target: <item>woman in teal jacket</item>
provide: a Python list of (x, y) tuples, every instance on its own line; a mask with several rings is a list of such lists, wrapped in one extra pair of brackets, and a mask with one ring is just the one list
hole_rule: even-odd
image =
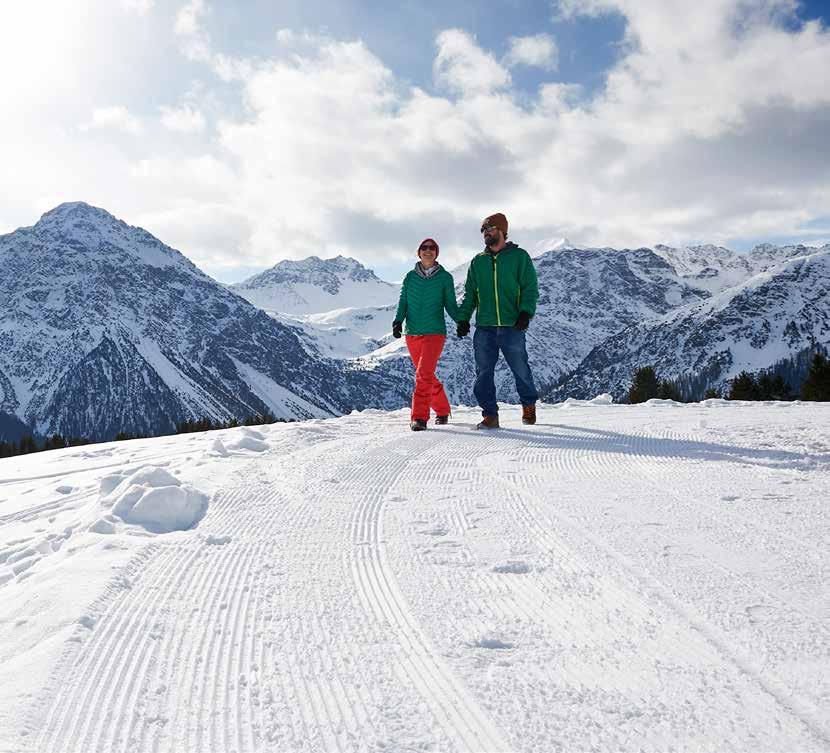
[(406, 324), (406, 343), (416, 371), (412, 403), (410, 428), (414, 431), (426, 430), (431, 408), (436, 413), (436, 424), (447, 424), (451, 409), (443, 386), (436, 376), (435, 371), (446, 339), (445, 310), (455, 322), (459, 317), (452, 275), (437, 262), (439, 247), (435, 239), (427, 238), (420, 245), (418, 251), (419, 260), (403, 281), (398, 307), (393, 327), (393, 335), (400, 339), (404, 320)]

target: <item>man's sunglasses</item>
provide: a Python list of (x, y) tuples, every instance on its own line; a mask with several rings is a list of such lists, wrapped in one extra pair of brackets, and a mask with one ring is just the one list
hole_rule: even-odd
[(485, 233), (487, 231), (493, 230), (493, 231), (497, 230), (497, 227), (493, 225), (489, 225), (491, 226), (482, 226), (480, 230), (481, 233)]
[(431, 250), (433, 251), (437, 251), (437, 246), (436, 246), (432, 244), (424, 244), (419, 247), (419, 251), (427, 251)]

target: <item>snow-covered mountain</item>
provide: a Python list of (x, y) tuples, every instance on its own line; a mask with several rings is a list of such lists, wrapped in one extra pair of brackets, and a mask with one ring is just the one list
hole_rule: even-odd
[[(707, 387), (723, 388), (728, 380), (744, 370), (754, 372), (794, 355), (812, 342), (830, 344), (830, 249), (829, 245), (819, 249), (800, 247), (807, 255), (793, 257), (769, 267), (740, 284), (725, 290), (704, 301), (687, 304), (656, 320), (635, 323), (608, 338), (592, 351), (579, 366), (550, 396), (555, 399), (593, 395), (597, 390), (610, 391), (617, 399), (625, 396), (635, 369), (645, 365), (654, 366), (661, 378), (687, 380), (693, 397), (700, 397)], [(789, 254), (793, 246), (767, 254), (766, 259)]]
[(275, 266), (240, 283), (229, 286), (232, 290), (260, 308), (270, 312), (289, 314), (318, 314), (346, 308), (359, 308), (388, 305), (397, 301), (400, 286), (380, 280), (375, 274), (353, 259), (341, 256), (329, 259), (323, 259), (313, 256), (300, 261), (288, 260), (279, 262)]
[(40, 432), (98, 438), (113, 437), (117, 432), (156, 433), (172, 430), (176, 421), (201, 415), (225, 420), (268, 410), (278, 417), (293, 418), (332, 415), (363, 405), (364, 397), (373, 393), (368, 376), (309, 351), (294, 332), (198, 270), (187, 258), (140, 228), (130, 226), (101, 209), (80, 202), (63, 204), (45, 214), (37, 224), (0, 237), (0, 409), (33, 425)]
[(687, 283), (712, 293), (716, 293), (739, 284), (772, 266), (793, 257), (805, 255), (816, 251), (802, 245), (792, 246), (777, 246), (770, 244), (760, 244), (748, 253), (740, 253), (724, 247), (708, 244), (704, 245), (675, 248), (658, 244), (653, 251), (664, 258)]
[(271, 311), (266, 312), (272, 317), (295, 331), (313, 355), (319, 354), (336, 359), (350, 359), (367, 354), (379, 348), (391, 339), (391, 324), (394, 318), (397, 303), (381, 306), (338, 309), (317, 314), (288, 314)]
[[(563, 248), (546, 252), (534, 259), (539, 280), (540, 300), (527, 336), (528, 351), (537, 385), (541, 388), (554, 384), (562, 375), (576, 368), (593, 347), (620, 330), (642, 320), (658, 317), (686, 303), (699, 302), (709, 296), (706, 292), (686, 284), (666, 261), (648, 249), (627, 250)], [(449, 336), (439, 366), (439, 374), (453, 403), (476, 404), (472, 391), (475, 370), (471, 338), (460, 340), (454, 335), (454, 325), (448, 321)], [(404, 341), (396, 341), (358, 360), (366, 369), (386, 375), (386, 382), (402, 384), (401, 395), (411, 394), (413, 377), (412, 368)], [(518, 402), (512, 375), (502, 358), (497, 367), (496, 380), (499, 399), (508, 402)], [(463, 278), (456, 275), (458, 301), (463, 295)]]

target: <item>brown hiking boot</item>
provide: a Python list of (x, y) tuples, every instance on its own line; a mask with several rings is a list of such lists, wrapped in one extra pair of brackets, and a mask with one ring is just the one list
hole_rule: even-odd
[(419, 419), (415, 419), (410, 422), (410, 427), (412, 431), (422, 431), (427, 429), (427, 421)]
[(536, 423), (536, 407), (534, 403), (530, 405), (522, 405), (522, 423), (528, 425), (532, 425)]
[(435, 425), (444, 425), (448, 424), (449, 415), (438, 415), (435, 419)]
[(499, 419), (498, 415), (491, 415), (489, 416), (483, 416), (482, 421), (475, 427), (478, 429), (495, 429), (499, 428)]

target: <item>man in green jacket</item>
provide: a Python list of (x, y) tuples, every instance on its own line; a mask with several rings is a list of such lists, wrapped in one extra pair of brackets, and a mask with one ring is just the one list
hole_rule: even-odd
[(494, 372), (500, 350), (515, 378), (517, 390), (523, 407), (522, 419), (524, 424), (536, 424), (535, 406), (538, 396), (529, 364), (524, 333), (535, 313), (539, 295), (536, 271), (529, 254), (515, 244), (507, 241), (508, 223), (504, 214), (496, 213), (484, 219), (481, 228), (486, 248), (472, 259), (467, 275), (463, 300), (458, 310), (457, 335), (462, 338), (469, 333), (471, 313), (476, 309), (476, 328), (474, 339), (476, 374), (474, 393), (481, 407), (483, 419), (476, 428), (491, 429), (499, 427)]

